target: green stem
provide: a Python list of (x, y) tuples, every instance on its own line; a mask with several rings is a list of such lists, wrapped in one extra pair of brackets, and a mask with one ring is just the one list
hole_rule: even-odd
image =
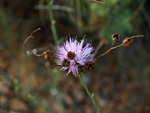
[(51, 0), (47, 0), (48, 5), (49, 9), (49, 14), (51, 22), (51, 27), (52, 33), (54, 38), (55, 44), (58, 44), (58, 38), (56, 29), (55, 22), (52, 9), (52, 5), (50, 1)]
[(88, 89), (82, 77), (81, 73), (80, 72), (79, 77), (87, 93), (92, 101), (94, 107), (96, 111), (96, 113), (100, 113), (100, 110), (96, 105), (94, 98), (94, 94), (93, 93), (91, 94)]

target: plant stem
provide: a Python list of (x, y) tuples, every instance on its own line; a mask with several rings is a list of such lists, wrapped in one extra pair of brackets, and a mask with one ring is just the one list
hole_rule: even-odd
[(96, 113), (100, 113), (100, 110), (96, 105), (94, 98), (94, 94), (93, 93), (91, 94), (88, 89), (82, 77), (81, 73), (80, 72), (79, 77), (80, 79), (83, 85), (83, 86), (85, 89), (87, 93), (92, 101), (94, 107), (96, 111)]
[(55, 22), (52, 10), (52, 2), (51, 4), (50, 0), (47, 0), (48, 5), (49, 9), (49, 14), (51, 22), (51, 27), (52, 33), (54, 38), (55, 44), (58, 44), (58, 38), (56, 29)]
[(122, 46), (124, 45), (122, 44), (119, 45), (114, 47), (112, 47), (104, 53), (97, 57), (95, 58), (97, 59), (103, 56), (112, 50)]
[(81, 3), (80, 2), (82, 1), (78, 0), (74, 0), (76, 1), (76, 5), (77, 15), (77, 22), (78, 32), (80, 36), (82, 33), (82, 22), (81, 9)]

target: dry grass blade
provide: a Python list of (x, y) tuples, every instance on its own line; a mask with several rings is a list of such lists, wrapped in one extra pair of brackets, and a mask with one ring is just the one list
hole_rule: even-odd
[(102, 46), (103, 46), (104, 42), (105, 41), (101, 40), (98, 45), (94, 53), (95, 54), (90, 58), (94, 58), (94, 56), (96, 56), (97, 53)]
[(126, 19), (125, 23), (128, 22), (132, 21), (138, 14), (142, 9), (146, 1), (147, 0), (142, 0), (141, 4), (140, 5), (130, 17)]
[(131, 39), (139, 37), (144, 37), (144, 35), (135, 35), (137, 36), (132, 36)]

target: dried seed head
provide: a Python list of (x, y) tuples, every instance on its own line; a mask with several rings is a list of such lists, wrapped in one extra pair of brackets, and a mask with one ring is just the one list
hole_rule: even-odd
[(90, 61), (88, 62), (86, 62), (85, 67), (86, 70), (91, 71), (95, 68), (95, 66), (94, 62)]
[(120, 39), (120, 34), (116, 33), (115, 32), (112, 36), (112, 40), (115, 42), (119, 42), (121, 38)]
[(75, 56), (75, 53), (70, 51), (70, 52), (67, 53), (67, 58), (71, 60), (73, 60)]
[(70, 65), (70, 61), (68, 59), (64, 59), (62, 63), (62, 66), (67, 67), (71, 66)]
[(130, 37), (128, 37), (124, 39), (122, 43), (124, 47), (130, 47), (133, 41), (134, 40)]
[(53, 60), (54, 59), (53, 52), (49, 50), (45, 52), (44, 53), (44, 59), (48, 61), (51, 60)]

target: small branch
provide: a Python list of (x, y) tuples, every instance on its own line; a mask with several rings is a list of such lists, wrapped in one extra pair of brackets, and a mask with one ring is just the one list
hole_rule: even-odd
[(94, 58), (94, 56), (96, 56), (97, 53), (102, 46), (103, 46), (104, 42), (105, 41), (101, 40), (98, 45), (94, 53), (95, 54), (90, 58)]
[(24, 42), (23, 47), (24, 50), (27, 55), (35, 54), (36, 55), (37, 54), (38, 55), (36, 52), (38, 51), (34, 49), (33, 51), (32, 49), (32, 52), (26, 50), (25, 45), (30, 38), (34, 38), (32, 35), (36, 32), (42, 29), (40, 28), (39, 28), (35, 30), (29, 35), (31, 36), (28, 36)]
[(56, 29), (55, 22), (52, 10), (52, 0), (51, 2), (48, 0), (47, 1), (47, 3), (49, 7), (49, 14), (51, 22), (51, 27), (52, 33), (54, 38), (55, 44), (58, 44), (58, 38)]
[(30, 38), (34, 38), (32, 35), (36, 32), (42, 29), (40, 28), (38, 28), (32, 32), (29, 37), (28, 36), (24, 42), (24, 46), (25, 44)]
[(144, 35), (138, 35), (134, 36), (131, 36), (131, 39), (138, 37), (144, 37)]
[[(118, 45), (114, 47), (113, 46), (114, 42), (113, 41), (111, 48), (104, 53), (97, 57), (95, 58), (97, 59), (103, 56), (112, 50), (117, 48), (123, 46), (123, 44)], [(144, 37), (144, 35), (137, 35), (135, 36), (131, 36), (130, 39), (136, 38), (139, 37)]]
[(90, 93), (82, 77), (81, 73), (80, 72), (79, 77), (80, 79), (82, 84), (86, 91), (92, 101), (94, 107), (96, 111), (96, 113), (100, 113), (100, 109), (97, 107), (94, 99), (94, 95)]
[[(52, 5), (52, 9), (55, 10), (59, 10), (69, 12), (73, 12), (74, 11), (73, 8), (68, 7), (66, 6)], [(40, 10), (44, 10), (47, 9), (45, 10), (49, 9), (48, 5), (35, 5), (35, 7), (33, 8)]]
[(32, 38), (32, 39), (35, 37), (31, 36), (36, 32), (40, 30), (41, 30), (41, 28), (37, 28), (37, 29), (33, 31), (30, 35), (30, 36), (27, 37), (24, 42), (23, 47), (23, 48), (25, 52), (28, 56), (33, 54), (37, 56), (43, 56), (44, 52), (43, 52), (39, 54), (36, 52), (43, 51), (47, 50), (53, 47), (50, 46), (48, 47), (36, 48), (29, 51), (27, 50), (26, 49), (25, 43), (26, 44), (28, 40)]
[(138, 14), (140, 12), (144, 5), (146, 1), (147, 0), (142, 0), (141, 4), (140, 5), (136, 10), (130, 17), (126, 19), (125, 23), (128, 22), (132, 21)]
[(111, 48), (112, 48), (115, 42), (113, 42)]
[(122, 46), (124, 45), (122, 44), (119, 45), (114, 47), (112, 47), (104, 53), (97, 57), (95, 58), (97, 59), (103, 56), (112, 50)]

